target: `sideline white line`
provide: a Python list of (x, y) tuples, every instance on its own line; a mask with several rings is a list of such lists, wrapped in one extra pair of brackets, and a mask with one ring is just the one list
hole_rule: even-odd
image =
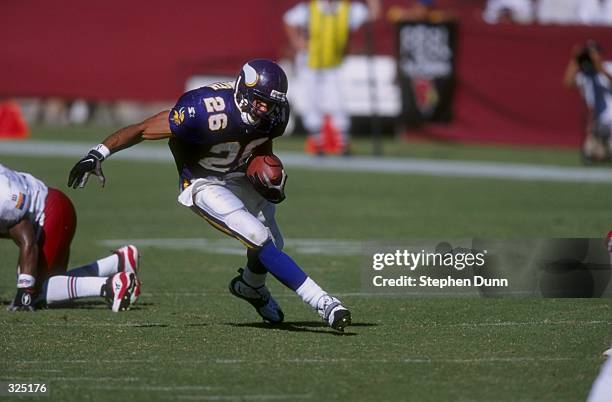
[[(440, 160), (409, 158), (380, 158), (356, 156), (348, 158), (340, 157), (329, 157), (321, 158), (297, 153), (285, 152), (278, 155), (287, 166), (315, 170), (325, 170), (350, 172), (429, 175), (448, 177), (479, 178), (489, 178), (532, 181), (612, 183), (612, 169), (583, 167), (566, 167), (545, 165), (514, 163), (503, 163), (479, 161)], [(92, 143), (85, 143), (54, 141), (31, 141), (0, 141), (0, 155), (42, 156), (47, 157), (80, 157), (91, 147)], [(164, 147), (145, 144), (137, 147), (128, 149), (111, 157), (115, 159), (152, 162), (168, 162), (172, 160), (169, 150)]]

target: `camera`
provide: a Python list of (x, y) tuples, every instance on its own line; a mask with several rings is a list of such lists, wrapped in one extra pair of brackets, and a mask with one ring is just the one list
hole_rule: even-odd
[(576, 60), (579, 66), (580, 70), (584, 73), (595, 73), (595, 68), (593, 62), (590, 55), (591, 51), (601, 52), (601, 49), (598, 43), (592, 40), (588, 40), (585, 44), (580, 51), (576, 56)]

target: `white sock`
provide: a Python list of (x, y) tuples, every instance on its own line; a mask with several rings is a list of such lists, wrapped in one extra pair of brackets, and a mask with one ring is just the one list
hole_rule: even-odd
[(107, 277), (81, 277), (57, 275), (49, 278), (46, 282), (46, 290), (45, 299), (48, 304), (53, 303), (66, 301), (84, 297), (95, 297), (101, 295), (101, 288), (107, 282)]
[(119, 266), (119, 256), (116, 254), (112, 254), (112, 255), (96, 261), (98, 266), (98, 276), (108, 277), (118, 272)]
[(248, 266), (244, 270), (242, 277), (245, 282), (250, 286), (254, 288), (258, 288), (265, 285), (267, 273), (259, 274), (261, 273), (255, 273), (250, 270)]
[(317, 303), (321, 297), (327, 294), (322, 288), (317, 285), (309, 276), (305, 281), (295, 292), (301, 297), (304, 302), (308, 304), (315, 309), (317, 309)]

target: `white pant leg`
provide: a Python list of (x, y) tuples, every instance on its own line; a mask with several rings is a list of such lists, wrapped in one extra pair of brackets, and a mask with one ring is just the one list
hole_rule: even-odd
[(609, 402), (612, 394), (612, 357), (608, 357), (608, 360), (605, 361), (601, 368), (598, 376), (594, 382), (591, 390), (588, 397), (587, 402)]
[(252, 214), (266, 227), (276, 246), (279, 250), (283, 248), (284, 242), (282, 235), (275, 219), (275, 205), (263, 198), (253, 187), (246, 177), (240, 177), (227, 180), (227, 186), (244, 204), (246, 209)]
[(325, 95), (328, 114), (332, 117), (333, 124), (341, 133), (345, 141), (350, 126), (350, 120), (348, 115), (344, 106), (342, 89), (340, 83), (340, 68), (338, 67), (326, 69), (322, 70), (321, 69), (323, 86), (325, 89)]
[[(254, 248), (261, 247), (271, 236), (268, 229), (255, 215), (248, 211), (243, 202), (229, 187), (226, 181), (217, 180), (199, 179), (183, 191), (179, 197), (179, 203), (189, 207), (213, 226), (223, 232), (243, 242), (247, 247)], [(236, 190), (240, 194), (240, 184)]]
[(319, 135), (323, 122), (323, 113), (322, 96), (325, 90), (319, 70), (311, 69), (307, 64), (307, 59), (305, 55), (299, 55), (296, 58), (296, 64), (298, 68), (298, 77), (300, 84), (301, 92), (304, 98), (304, 102), (302, 102), (302, 121), (304, 126), (310, 135)]

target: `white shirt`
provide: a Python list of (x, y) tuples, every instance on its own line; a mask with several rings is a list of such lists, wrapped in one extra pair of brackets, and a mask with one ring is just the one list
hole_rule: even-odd
[[(595, 100), (593, 84), (592, 80), (588, 76), (581, 72), (578, 72), (575, 79), (576, 84), (582, 95), (589, 109), (593, 110), (595, 106)], [(604, 110), (601, 114), (598, 119), (601, 123), (612, 124), (612, 94), (609, 89), (604, 95), (606, 106)], [(599, 73), (597, 77), (600, 84), (608, 89), (612, 88), (612, 84), (605, 74)]]
[(577, 11), (581, 0), (540, 0), (536, 3), (538, 20), (541, 24), (576, 24), (578, 13)]
[(11, 227), (27, 216), (33, 224), (39, 227), (43, 226), (45, 217), (44, 210), (48, 189), (46, 185), (41, 181), (29, 174), (15, 171), (0, 164), (0, 233), (7, 234), (10, 227)]
[(612, 0), (539, 0), (537, 4), (538, 18), (541, 23), (575, 24), (594, 25), (612, 25)]
[(600, 21), (601, 15), (601, 6), (599, 0), (581, 0), (578, 4), (577, 13), (578, 23), (586, 25), (598, 25)]
[[(283, 17), (284, 22), (290, 26), (308, 29), (310, 13), (310, 2), (301, 2), (296, 5), (285, 13)], [(356, 30), (367, 21), (369, 14), (368, 8), (365, 4), (357, 2), (350, 2), (349, 9), (349, 25), (351, 30)], [(318, 0), (318, 7), (325, 12), (330, 13), (334, 12), (338, 4), (337, 2), (330, 2), (326, 0)]]

